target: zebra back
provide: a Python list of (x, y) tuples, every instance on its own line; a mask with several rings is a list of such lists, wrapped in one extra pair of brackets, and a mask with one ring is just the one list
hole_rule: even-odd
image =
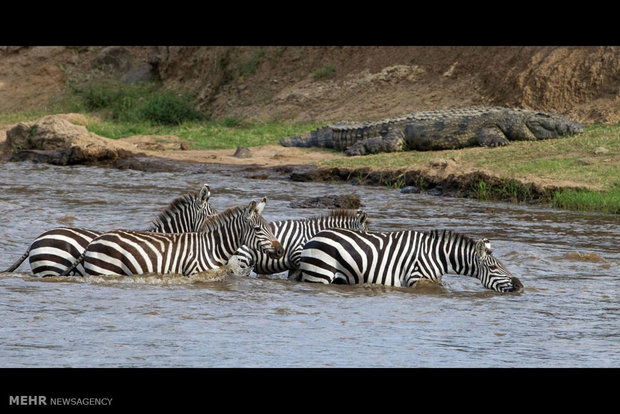
[(321, 230), (332, 228), (343, 228), (363, 231), (367, 231), (369, 227), (369, 222), (366, 212), (362, 210), (334, 209), (323, 215), (306, 218), (275, 221), (271, 222), (271, 228), (275, 236), (279, 240), (284, 251), (283, 256), (279, 259), (275, 259), (254, 249), (244, 246), (236, 252), (229, 262), (231, 266), (235, 266), (240, 274), (248, 274), (252, 267), (257, 274), (273, 274), (298, 269), (301, 251), (305, 242)]

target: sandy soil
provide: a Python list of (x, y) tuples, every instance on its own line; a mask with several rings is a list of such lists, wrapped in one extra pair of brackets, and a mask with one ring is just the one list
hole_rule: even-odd
[(234, 156), (236, 149), (206, 150), (180, 149), (184, 140), (175, 136), (159, 136), (141, 135), (119, 139), (121, 141), (133, 144), (139, 150), (150, 156), (186, 162), (197, 162), (236, 165), (254, 165), (264, 167), (271, 167), (287, 165), (306, 165), (315, 163), (322, 160), (327, 160), (344, 157), (345, 156), (317, 149), (289, 147), (283, 147), (279, 145), (271, 145), (249, 148), (252, 156), (244, 158)]

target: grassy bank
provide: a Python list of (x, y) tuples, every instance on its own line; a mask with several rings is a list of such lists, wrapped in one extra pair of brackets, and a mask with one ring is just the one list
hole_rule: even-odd
[(554, 185), (559, 188), (550, 195), (548, 202), (555, 207), (574, 210), (597, 211), (616, 214), (620, 214), (620, 125), (595, 125), (587, 127), (581, 135), (567, 138), (538, 141), (513, 142), (508, 146), (490, 149), (486, 148), (470, 148), (458, 150), (395, 153), (345, 158), (322, 163), (322, 166), (354, 168), (366, 167), (393, 170), (425, 166), (437, 159), (454, 160), (461, 170), (482, 170), (493, 176), (501, 178), (500, 182), (488, 183), (482, 180), (474, 185), (471, 192), (478, 198), (488, 200), (502, 200), (509, 198), (516, 200), (527, 199), (527, 187), (523, 183), (539, 183), (543, 185)]
[(280, 138), (303, 133), (319, 126), (319, 123), (295, 123), (275, 121), (267, 122), (252, 122), (242, 121), (235, 118), (218, 119), (201, 121), (187, 121), (177, 125), (155, 125), (147, 122), (127, 123), (110, 122), (92, 118), (86, 126), (90, 131), (102, 136), (115, 139), (135, 135), (173, 135), (186, 139), (193, 149), (228, 149), (240, 146), (249, 147), (267, 145), (277, 145)]
[[(357, 157), (343, 157), (319, 163), (321, 167), (337, 167), (351, 170), (400, 171), (425, 167), (438, 160), (451, 160), (459, 171), (484, 171), (480, 178), (467, 184), (467, 196), (485, 200), (498, 200), (527, 201), (533, 183), (550, 188), (543, 201), (558, 208), (620, 214), (620, 125), (589, 125), (580, 136), (542, 141), (516, 142), (501, 148), (472, 148), (442, 151), (387, 153)], [(53, 113), (79, 112), (86, 115), (88, 130), (104, 137), (119, 138), (135, 135), (173, 135), (186, 139), (193, 149), (230, 149), (241, 146), (277, 145), (280, 138), (301, 134), (324, 124), (322, 122), (292, 123), (279, 121), (263, 122), (250, 122), (235, 118), (214, 119), (198, 110), (191, 95), (179, 95), (165, 91), (153, 84), (104, 86), (93, 84), (73, 87), (68, 95), (44, 110), (7, 114), (0, 114), (0, 126), (36, 118)], [(395, 179), (382, 184), (395, 188), (405, 186), (405, 180)]]

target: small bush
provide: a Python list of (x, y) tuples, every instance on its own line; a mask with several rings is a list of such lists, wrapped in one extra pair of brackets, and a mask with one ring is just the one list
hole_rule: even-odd
[(325, 65), (314, 72), (313, 77), (314, 80), (326, 79), (327, 78), (332, 78), (336, 76), (336, 70), (335, 66), (329, 65)]
[(140, 119), (152, 122), (157, 124), (172, 125), (178, 125), (185, 121), (193, 121), (200, 120), (204, 118), (200, 112), (196, 110), (191, 96), (178, 96), (172, 92), (159, 92), (154, 94), (143, 102), (137, 109), (138, 113)]
[(100, 110), (108, 107), (117, 99), (118, 91), (110, 85), (106, 83), (98, 83), (96, 84), (91, 84), (81, 87), (73, 87), (72, 92), (81, 98), (84, 105), (87, 110), (94, 111)]
[(158, 89), (153, 83), (145, 83), (133, 85), (116, 84), (107, 82), (101, 82), (73, 88), (73, 92), (81, 99), (86, 111), (103, 111), (112, 119), (122, 122), (149, 122), (154, 124), (171, 125), (178, 125), (185, 121), (194, 121), (204, 119), (204, 115), (197, 110), (193, 97), (189, 95), (180, 96), (171, 91), (165, 91)]

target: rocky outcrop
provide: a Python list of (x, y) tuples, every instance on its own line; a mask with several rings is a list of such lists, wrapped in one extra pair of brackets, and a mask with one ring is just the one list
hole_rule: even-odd
[(36, 162), (43, 162), (58, 165), (109, 163), (129, 156), (133, 156), (139, 153), (134, 145), (127, 143), (102, 137), (90, 132), (82, 125), (78, 125), (73, 122), (86, 123), (85, 118), (78, 114), (49, 115), (35, 121), (21, 122), (11, 127), (6, 130), (6, 139), (2, 145), (2, 159), (10, 161), (21, 161), (30, 160)]

